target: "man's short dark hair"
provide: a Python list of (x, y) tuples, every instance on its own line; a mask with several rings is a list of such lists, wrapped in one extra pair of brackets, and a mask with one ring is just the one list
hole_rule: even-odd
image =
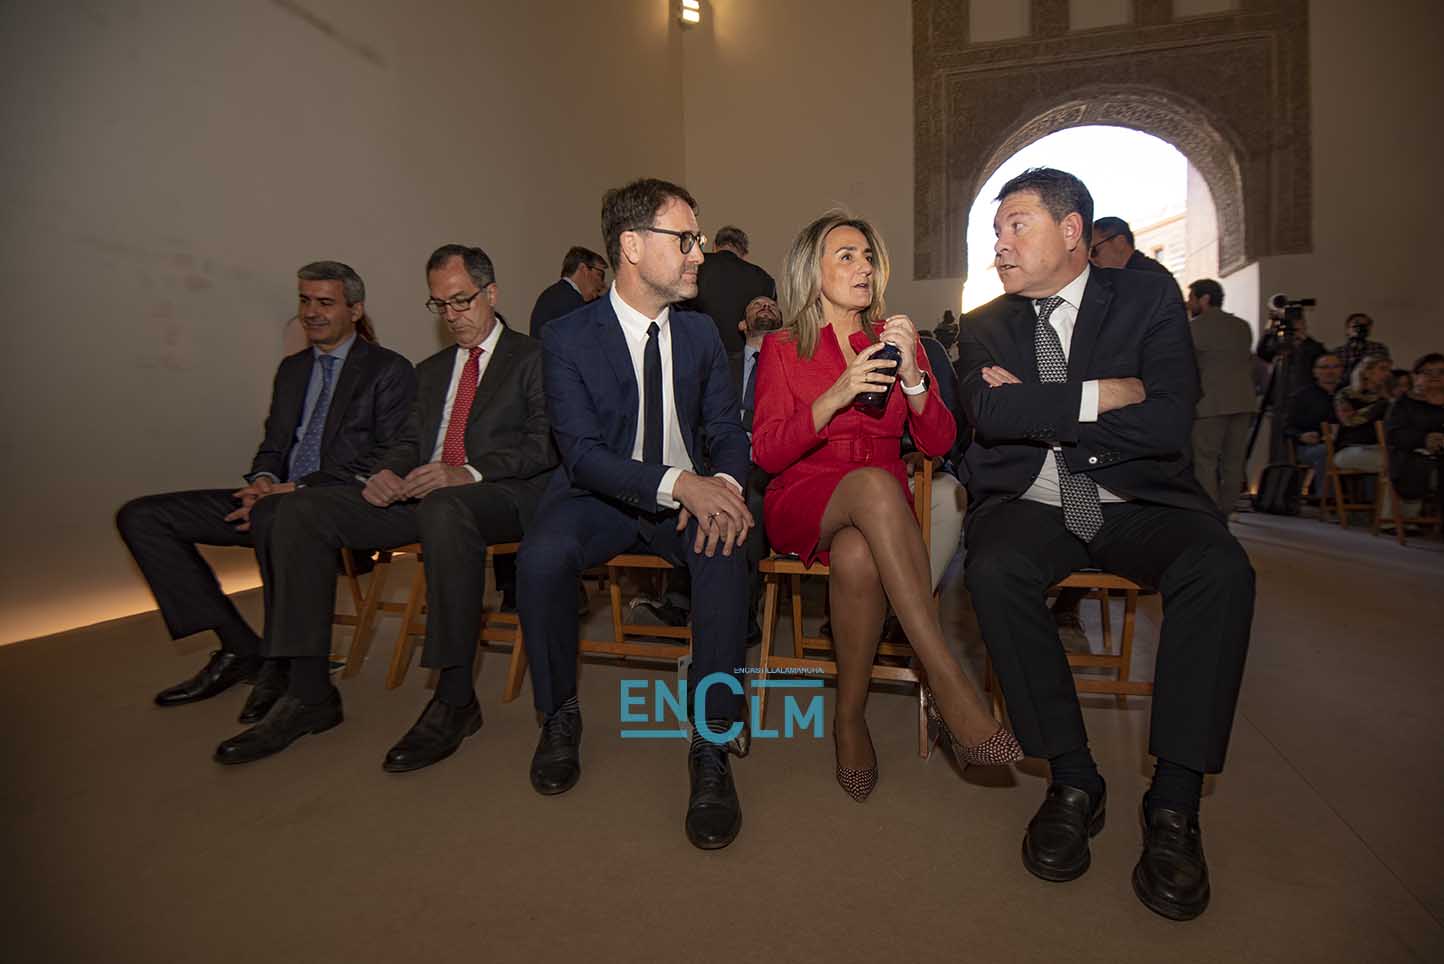
[(734, 248), (745, 256), (749, 250), (749, 238), (743, 230), (733, 225), (727, 225), (719, 229), (714, 239), (714, 247), (719, 248), (725, 246)]
[(297, 276), (300, 281), (338, 281), (342, 284), (344, 300), (349, 305), (365, 302), (365, 289), (364, 282), (356, 271), (348, 265), (335, 261), (316, 261), (308, 264), (299, 269)]
[(1444, 353), (1434, 352), (1430, 352), (1419, 357), (1415, 362), (1412, 369), (1413, 373), (1418, 374), (1425, 367), (1432, 364), (1440, 363), (1444, 363)]
[(1323, 352), (1315, 358), (1312, 367), (1316, 369), (1325, 359), (1332, 358), (1337, 362), (1342, 362), (1338, 355), (1332, 352)]
[(460, 258), (469, 276), (479, 289), (484, 289), (495, 282), (495, 273), (493, 263), (487, 254), (479, 247), (456, 244), (446, 244), (435, 250), (428, 259), (426, 269), (428, 274), (443, 267), (455, 258)]
[(1189, 293), (1196, 298), (1208, 297), (1212, 308), (1222, 308), (1224, 301), (1224, 292), (1220, 283), (1212, 279), (1205, 278), (1197, 280), (1189, 285)]
[(567, 252), (562, 263), (561, 272), (561, 277), (569, 277), (584, 265), (601, 267), (605, 271), (605, 261), (601, 255), (587, 248), (580, 246), (573, 246)]
[(699, 209), (695, 199), (680, 185), (654, 178), (643, 178), (621, 187), (607, 191), (603, 199), (601, 219), (608, 260), (615, 272), (620, 260), (620, 235), (627, 231), (635, 231), (652, 225), (658, 213), (671, 199), (678, 199), (689, 205), (694, 213)]
[(1105, 233), (1110, 237), (1122, 235), (1131, 248), (1135, 246), (1134, 237), (1129, 224), (1123, 219), (1112, 216), (1104, 216), (1093, 223), (1094, 232)]
[(1001, 201), (1013, 194), (1029, 191), (1036, 193), (1042, 204), (1056, 222), (1060, 222), (1071, 213), (1078, 213), (1082, 221), (1083, 244), (1088, 245), (1091, 239), (1093, 204), (1091, 195), (1082, 181), (1072, 174), (1052, 168), (1030, 168), (1006, 182), (994, 201)]

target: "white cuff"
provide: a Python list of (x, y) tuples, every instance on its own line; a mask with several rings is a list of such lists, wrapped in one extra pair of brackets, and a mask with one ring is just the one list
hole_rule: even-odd
[(900, 379), (898, 383), (900, 388), (905, 395), (914, 396), (925, 394), (928, 389), (928, 382), (925, 374), (918, 384), (911, 386), (906, 385)]
[(474, 482), (479, 482), (483, 481), (482, 474), (468, 463), (461, 466), (471, 475)]
[(672, 509), (678, 508), (680, 504), (673, 496), (673, 488), (683, 472), (682, 468), (670, 467), (664, 474), (659, 485), (656, 496), (657, 504), (665, 508)]
[(1079, 423), (1096, 423), (1098, 419), (1099, 397), (1099, 383), (1096, 379), (1083, 382), (1078, 417)]

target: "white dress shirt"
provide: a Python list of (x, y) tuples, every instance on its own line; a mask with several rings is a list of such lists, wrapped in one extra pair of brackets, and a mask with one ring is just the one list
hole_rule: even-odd
[[(434, 449), (432, 462), (440, 462), (443, 456), (445, 440), (462, 374), (469, 355), (469, 350), (456, 346), (453, 371), (447, 392)], [(478, 385), (485, 372), (493, 355), (503, 327), (499, 321), (495, 321), (491, 333), (478, 345), (482, 350), (478, 358)], [(481, 473), (467, 463), (462, 466), (477, 482), (483, 481)]]
[[(1069, 360), (1072, 338), (1079, 308), (1091, 270), (1087, 265), (1076, 278), (1056, 294), (1064, 300), (1050, 315), (1049, 323), (1058, 335), (1065, 361)], [(1045, 457), (1039, 474), (1020, 498), (1062, 507), (1056, 462), (1053, 457)], [(1092, 423), (1098, 421), (1099, 387), (1097, 380), (1083, 381), (1078, 418), (1081, 423)], [(1126, 501), (1099, 485), (1099, 503), (1116, 503)], [(1036, 301), (1033, 305), (1036, 319), (1038, 309)]]
[[(694, 467), (686, 448), (677, 414), (673, 377), (672, 342), (669, 321), (669, 307), (664, 307), (655, 318), (649, 318), (625, 302), (613, 283), (609, 296), (627, 344), (638, 389), (637, 429), (631, 455), (632, 460), (642, 461), (644, 456), (645, 403), (644, 359), (649, 327), (653, 322), (659, 326), (658, 341), (662, 372), (663, 442), (663, 463), (668, 467), (661, 480), (656, 495), (657, 504), (670, 509), (679, 508), (681, 504), (673, 497), (673, 487), (683, 471), (693, 471)], [(725, 473), (717, 473), (717, 477), (726, 479), (741, 493), (741, 485)]]

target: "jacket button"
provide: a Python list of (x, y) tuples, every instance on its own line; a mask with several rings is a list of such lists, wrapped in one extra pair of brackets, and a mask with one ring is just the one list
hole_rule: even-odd
[(1089, 464), (1097, 464), (1098, 460), (1097, 456), (1091, 456), (1088, 460)]

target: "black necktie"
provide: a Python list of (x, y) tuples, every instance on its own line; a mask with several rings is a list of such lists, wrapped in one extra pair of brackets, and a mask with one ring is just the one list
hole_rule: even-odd
[[(1071, 474), (1061, 451), (1056, 448), (1052, 452), (1055, 461), (1066, 528), (1086, 544), (1097, 534), (1103, 523), (1097, 484), (1090, 478)], [(1049, 320), (1052, 314), (1064, 301), (1061, 297), (1053, 296), (1035, 301), (1038, 314), (1035, 330), (1035, 350), (1040, 379), (1044, 383), (1064, 382), (1067, 377), (1067, 363), (1063, 353), (1059, 337)]]
[(643, 462), (663, 464), (663, 383), (661, 357), (659, 342), (659, 326), (654, 321), (647, 329), (648, 340), (644, 352), (644, 407)]

